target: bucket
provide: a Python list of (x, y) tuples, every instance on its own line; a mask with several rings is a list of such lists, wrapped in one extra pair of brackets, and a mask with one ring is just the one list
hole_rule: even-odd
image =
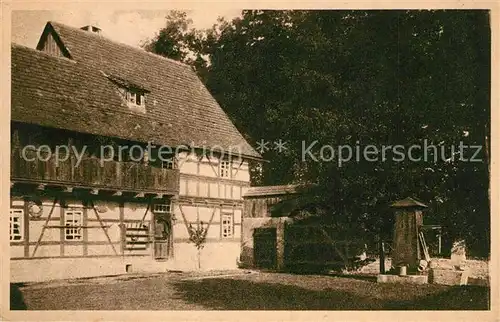
[(424, 271), (427, 267), (428, 266), (428, 262), (424, 260), (420, 260), (419, 265), (417, 269), (420, 272)]

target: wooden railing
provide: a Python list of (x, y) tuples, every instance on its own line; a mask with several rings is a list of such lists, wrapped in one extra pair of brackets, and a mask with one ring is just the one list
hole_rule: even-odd
[(175, 194), (179, 192), (179, 171), (175, 169), (162, 169), (147, 164), (136, 162), (102, 161), (96, 157), (83, 157), (80, 164), (76, 165), (77, 161), (75, 157), (57, 162), (54, 155), (45, 162), (47, 155), (37, 156), (35, 151), (25, 151), (25, 159), (18, 150), (13, 150), (11, 156), (11, 179), (41, 183), (51, 183), (72, 186), (103, 188), (118, 190), (158, 193)]

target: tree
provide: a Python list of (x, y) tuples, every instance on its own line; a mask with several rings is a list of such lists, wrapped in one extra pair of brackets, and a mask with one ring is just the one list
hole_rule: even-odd
[[(417, 197), (431, 206), (425, 222), (443, 225), (450, 240), (464, 237), (477, 254), (489, 254), (489, 171), (485, 146), (489, 136), (490, 48), (489, 13), (481, 10), (339, 11), (242, 11), (242, 17), (229, 22), (221, 21), (209, 31), (193, 31), (187, 39), (197, 39), (199, 46), (189, 45), (196, 57), (206, 57), (206, 64), (190, 62), (197, 70), (211, 92), (249, 141), (287, 142), (285, 152), (272, 149), (263, 152), (264, 159), (271, 160), (251, 175), (254, 184), (315, 183), (314, 189), (309, 189), (299, 204), (307, 205), (313, 202), (327, 208), (325, 219), (364, 231), (390, 230), (387, 218), (392, 217), (387, 206), (392, 201), (409, 196)], [(391, 154), (387, 160), (368, 161), (364, 158), (338, 164), (339, 156), (335, 155), (330, 162), (316, 160), (321, 153), (328, 160), (330, 149), (319, 150), (322, 145), (346, 145), (363, 148), (372, 144), (378, 147), (402, 145), (406, 150), (413, 145), (425, 144), (436, 146), (436, 153), (430, 147), (427, 162), (393, 161)], [(464, 162), (451, 157), (450, 147), (461, 143), (483, 147), (478, 156), (483, 162)], [(303, 143), (306, 147), (314, 141), (318, 142), (313, 151), (316, 158), (303, 158)], [(469, 159), (475, 151), (469, 149), (464, 156)]]
[(201, 251), (204, 247), (208, 230), (208, 225), (204, 227), (204, 223), (202, 222), (198, 222), (196, 228), (195, 228), (190, 224), (188, 228), (189, 238), (189, 239), (194, 245), (197, 249), (197, 253), (198, 269), (202, 268), (201, 267)]
[(209, 58), (217, 44), (218, 38), (222, 29), (227, 28), (228, 24), (223, 18), (219, 18), (216, 23), (211, 28), (203, 30), (198, 30), (192, 27), (193, 21), (188, 16), (186, 12), (173, 10), (166, 17), (166, 25), (151, 39), (147, 39), (140, 44), (144, 49), (150, 52), (189, 64), (198, 72), (199, 75), (203, 80), (210, 63)]

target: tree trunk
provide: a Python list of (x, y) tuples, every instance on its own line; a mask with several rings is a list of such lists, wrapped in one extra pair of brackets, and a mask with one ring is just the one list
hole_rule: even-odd
[(198, 266), (199, 271), (201, 268), (201, 252), (199, 248), (197, 252)]

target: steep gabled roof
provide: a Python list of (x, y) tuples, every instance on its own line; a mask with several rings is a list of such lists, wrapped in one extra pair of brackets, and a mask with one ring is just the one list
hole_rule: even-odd
[[(23, 122), (93, 134), (118, 137), (143, 142), (150, 140), (161, 142), (161, 131), (150, 131), (154, 124), (148, 117), (130, 112), (117, 92), (116, 86), (97, 70), (64, 58), (56, 57), (40, 51), (17, 45), (12, 45), (12, 91), (11, 102), (12, 110), (11, 117), (13, 121)], [(156, 129), (162, 129), (157, 124)]]
[[(53, 22), (48, 22), (44, 32), (55, 32), (57, 38), (70, 55), (71, 59), (56, 57), (20, 46), (12, 45), (12, 120), (32, 123), (82, 132), (103, 135), (144, 142), (152, 141), (156, 144), (163, 144), (171, 146), (187, 145), (198, 147), (221, 147), (226, 151), (238, 147), (245, 157), (262, 158), (246, 141), (194, 72), (191, 67), (173, 60), (149, 53), (141, 49), (115, 42), (96, 34)], [(120, 96), (113, 78), (125, 80), (148, 91), (146, 98), (146, 114), (131, 112)]]

